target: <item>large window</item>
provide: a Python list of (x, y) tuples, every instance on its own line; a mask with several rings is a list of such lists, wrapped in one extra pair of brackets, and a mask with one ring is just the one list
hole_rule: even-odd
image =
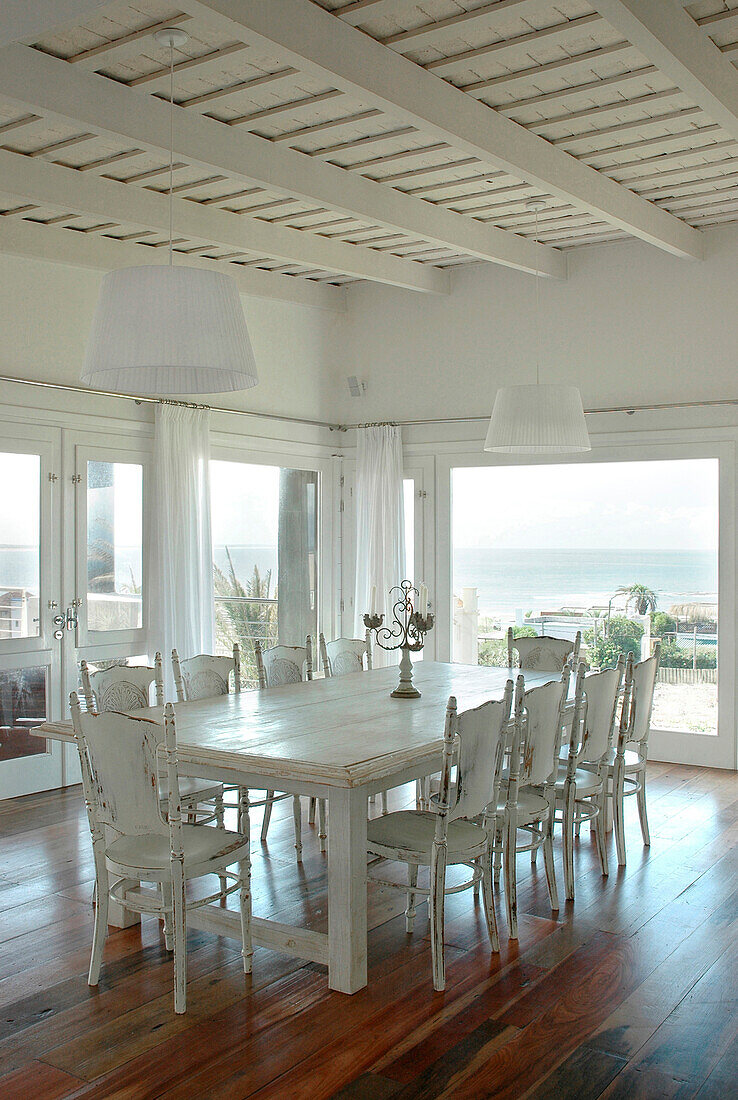
[(487, 664), (506, 664), (505, 631), (573, 638), (581, 629), (584, 655), (595, 668), (614, 664), (620, 652), (633, 651), (638, 658), (651, 652), (657, 638), (661, 645), (661, 669), (655, 697), (653, 727), (680, 732), (717, 733), (718, 517), (718, 463), (717, 459), (510, 467), (458, 468), (453, 471), (453, 582), (454, 660)]
[(318, 476), (316, 472), (245, 463), (213, 460), (211, 464), (212, 527), (217, 651), (230, 652), (235, 641), (241, 648), (246, 681), (256, 682), (252, 647), (257, 639), (266, 647), (277, 644), (304, 645), (307, 633), (317, 640), (318, 557), (317, 553), (318, 507)]
[(40, 457), (36, 454), (2, 452), (0, 456), (0, 481), (3, 487), (0, 509), (0, 639), (37, 637), (39, 632), (40, 532)]

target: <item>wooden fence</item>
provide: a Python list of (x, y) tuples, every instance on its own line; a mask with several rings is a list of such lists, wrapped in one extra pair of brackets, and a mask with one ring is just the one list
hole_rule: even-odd
[(717, 669), (699, 669), (660, 667), (658, 674), (658, 681), (662, 683), (677, 684), (689, 684), (702, 683), (717, 684)]

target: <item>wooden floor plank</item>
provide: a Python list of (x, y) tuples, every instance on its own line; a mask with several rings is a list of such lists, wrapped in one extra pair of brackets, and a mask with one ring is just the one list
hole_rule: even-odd
[[(610, 835), (611, 874), (603, 879), (589, 830), (583, 829), (575, 850), (576, 900), (551, 914), (543, 869), (521, 856), (518, 863), (520, 940), (507, 942), (503, 896), (496, 899), (502, 942), (500, 957), (491, 954), (481, 905), (468, 892), (447, 899), (447, 990), (438, 996), (432, 992), (427, 906), (419, 906), (414, 936), (405, 934), (402, 894), (372, 885), (369, 890), (369, 987), (350, 999), (328, 991), (325, 968), (257, 949), (252, 978), (244, 978), (236, 943), (190, 931), (188, 1014), (177, 1018), (172, 1011), (172, 962), (155, 919), (109, 934), (98, 990), (85, 984), (93, 920), (89, 901), (92, 867), (84, 809), (78, 788), (0, 803), (0, 1094), (13, 1100), (95, 1097), (122, 1100), (199, 1100), (256, 1097), (260, 1100), (388, 1100), (427, 1097), (581, 1100), (681, 1097), (721, 1100), (738, 1093), (738, 947), (738, 775), (715, 770), (659, 764), (649, 767), (650, 849), (642, 846), (634, 799), (626, 805), (627, 866), (618, 869)], [(254, 912), (320, 929), (326, 926), (327, 862), (306, 822), (304, 861), (295, 863), (290, 803), (275, 808), (268, 844), (253, 843)], [(393, 808), (412, 805), (415, 792), (409, 787), (390, 793)], [(554, 854), (561, 888), (561, 847), (557, 835)]]

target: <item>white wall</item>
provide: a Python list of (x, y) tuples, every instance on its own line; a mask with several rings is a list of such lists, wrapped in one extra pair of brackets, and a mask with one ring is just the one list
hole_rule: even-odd
[[(98, 271), (0, 254), (0, 374), (78, 385), (85, 347), (102, 275)], [(254, 390), (214, 397), (211, 403), (230, 408), (279, 413), (326, 420), (332, 403), (332, 380), (325, 366), (333, 345), (332, 332), (342, 315), (323, 309), (264, 299), (244, 298), (244, 305), (260, 376), (260, 383)]]
[[(541, 381), (577, 383), (586, 407), (738, 397), (738, 307), (738, 224), (705, 232), (709, 256), (702, 262), (677, 259), (639, 241), (587, 247), (570, 252), (568, 281), (540, 280)], [(451, 296), (421, 295), (368, 284), (350, 289), (348, 313), (334, 335), (341, 341), (333, 355), (336, 373), (337, 415), (345, 422), (489, 414), (499, 384), (535, 381), (535, 279), (497, 266), (477, 264), (455, 271)], [(345, 378), (353, 373), (368, 383), (365, 399), (350, 399)]]

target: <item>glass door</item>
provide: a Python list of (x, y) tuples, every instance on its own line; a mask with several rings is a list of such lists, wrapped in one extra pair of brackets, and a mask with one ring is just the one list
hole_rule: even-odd
[(62, 714), (62, 649), (68, 626), (61, 591), (61, 433), (57, 430), (7, 424), (0, 443), (0, 659), (0, 800), (56, 787), (63, 784), (63, 756), (60, 743), (36, 737), (32, 730), (47, 719), (59, 719)]

